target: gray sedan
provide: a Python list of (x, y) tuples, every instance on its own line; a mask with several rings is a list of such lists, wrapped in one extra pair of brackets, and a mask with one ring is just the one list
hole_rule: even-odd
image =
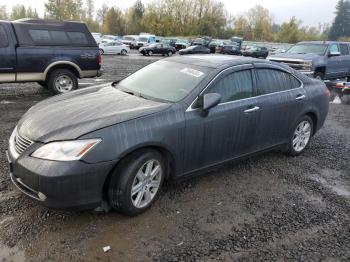
[(127, 215), (136, 215), (146, 210), (155, 201), (165, 180), (179, 179), (196, 174), (216, 165), (275, 148), (279, 148), (293, 156), (301, 154), (309, 144), (312, 137), (323, 125), (328, 111), (328, 90), (322, 82), (307, 77), (286, 66), (256, 59), (218, 55), (196, 55), (164, 59), (147, 66), (119, 82), (109, 85), (87, 88), (45, 100), (32, 107), (20, 120), (10, 139), (8, 154), (12, 181), (22, 192), (46, 206), (53, 208), (93, 208), (106, 204)]

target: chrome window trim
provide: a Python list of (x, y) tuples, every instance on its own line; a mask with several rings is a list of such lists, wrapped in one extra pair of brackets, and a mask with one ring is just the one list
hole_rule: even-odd
[[(258, 95), (253, 97), (246, 98), (232, 101), (220, 103), (216, 106), (220, 106), (238, 102), (247, 100), (254, 99), (261, 97), (273, 95), (286, 92), (289, 92), (293, 90), (304, 89), (304, 83), (296, 76), (293, 73), (285, 71), (283, 68), (278, 68), (276, 67), (271, 69), (273, 70), (279, 70), (289, 74), (296, 78), (300, 83), (301, 84), (299, 87), (291, 89), (262, 95)], [(253, 64), (241, 64), (243, 65), (239, 65), (227, 68), (223, 70), (212, 79), (206, 86), (196, 97), (192, 102), (185, 112), (189, 112), (199, 110), (199, 108), (192, 108), (193, 105), (201, 94), (222, 74), (226, 71), (241, 66), (253, 65), (253, 68), (247, 69), (241, 69), (243, 70), (247, 70), (258, 69), (260, 68), (255, 68)], [(241, 71), (241, 70), (239, 70), (235, 72), (237, 72)], [(272, 68), (267, 68), (265, 69), (270, 69)]]

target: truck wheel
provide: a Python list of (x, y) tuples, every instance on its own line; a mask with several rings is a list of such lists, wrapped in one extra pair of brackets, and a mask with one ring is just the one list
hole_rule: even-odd
[(323, 79), (324, 81), (324, 73), (320, 72), (316, 72), (314, 76), (316, 80), (317, 79), (322, 81)]
[(72, 71), (65, 69), (57, 69), (50, 73), (47, 83), (47, 84), (50, 90), (55, 94), (60, 94), (67, 93), (74, 90), (78, 88), (78, 80), (76, 76)]
[(44, 81), (38, 81), (37, 83), (44, 88), (47, 88), (47, 83)]

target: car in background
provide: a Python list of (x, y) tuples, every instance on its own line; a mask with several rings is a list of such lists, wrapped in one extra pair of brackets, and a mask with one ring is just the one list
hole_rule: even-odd
[(99, 49), (102, 55), (103, 54), (115, 54), (128, 55), (126, 54), (130, 52), (130, 49), (128, 45), (126, 45), (119, 41), (115, 41), (113, 42), (102, 43), (99, 45)]
[(172, 46), (173, 47), (175, 47), (175, 43), (177, 42), (177, 38), (163, 38), (161, 41), (161, 43)]
[(101, 43), (107, 43), (111, 42), (120, 41), (121, 39), (121, 37), (120, 36), (108, 35), (103, 35), (101, 39)]
[(240, 50), (238, 45), (234, 44), (229, 44), (231, 45), (224, 45), (220, 53), (224, 54), (233, 55), (241, 56), (242, 54), (241, 50)]
[(103, 34), (99, 33), (94, 32), (96, 33), (91, 33), (95, 40), (97, 44), (100, 44), (101, 43), (102, 35)]
[(292, 156), (300, 155), (307, 149), (313, 137), (323, 125), (329, 109), (329, 91), (323, 82), (311, 79), (284, 65), (250, 58), (216, 55), (200, 55), (184, 57), (176, 56), (158, 61), (147, 66), (118, 82), (82, 89), (72, 93), (54, 97), (36, 104), (20, 119), (9, 140), (8, 153), (10, 176), (15, 186), (26, 195), (44, 206), (59, 209), (95, 208), (107, 203), (114, 209), (129, 216), (137, 215), (147, 210), (159, 196), (165, 181), (179, 180), (205, 171), (220, 164), (228, 163), (277, 148)]
[(268, 59), (271, 61), (284, 63), (301, 72), (309, 76), (322, 80), (332, 80), (342, 78), (348, 78), (350, 81), (350, 42), (318, 41), (310, 41), (308, 42), (300, 42), (293, 46), (284, 53), (269, 56)]
[(0, 21), (0, 83), (36, 82), (45, 88), (47, 88), (55, 94), (67, 93), (78, 88), (78, 79), (83, 78), (92, 78), (101, 75), (101, 55), (97, 44), (87, 27), (85, 23), (77, 22), (56, 21), (39, 19), (21, 19), (12, 22), (4, 21)]
[(266, 59), (269, 53), (268, 49), (265, 47), (254, 46), (242, 51), (242, 55), (245, 56), (256, 58), (262, 58)]
[(171, 56), (176, 53), (176, 49), (173, 47), (169, 45), (161, 43), (156, 43), (143, 47), (140, 48), (139, 51), (141, 54), (151, 56), (155, 54), (158, 54)]
[(224, 44), (224, 40), (216, 39), (214, 39), (209, 43), (208, 48), (209, 48), (211, 53), (213, 53), (220, 52)]
[(125, 35), (124, 37), (123, 35), (122, 43), (129, 46), (132, 49), (136, 48), (136, 43), (138, 36), (136, 35)]
[(194, 54), (210, 54), (210, 49), (202, 45), (194, 45), (194, 46), (187, 47), (189, 48), (179, 50), (179, 54), (181, 55)]
[(177, 39), (176, 44), (175, 42), (175, 47), (177, 51), (182, 50), (180, 49), (185, 49), (191, 45), (191, 42), (187, 39)]
[(136, 41), (136, 48), (138, 48), (146, 46), (153, 43), (156, 43), (156, 36), (154, 35), (144, 33), (139, 35)]

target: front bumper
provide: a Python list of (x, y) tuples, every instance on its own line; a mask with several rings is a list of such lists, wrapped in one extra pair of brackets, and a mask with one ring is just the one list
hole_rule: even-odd
[(98, 207), (101, 203), (103, 199), (103, 190), (104, 184), (108, 175), (116, 163), (116, 161), (111, 161), (94, 164), (89, 164), (82, 161), (73, 161), (65, 162), (44, 160), (31, 157), (26, 155), (16, 158), (9, 152), (8, 157), (10, 164), (10, 176), (12, 181), (21, 192), (45, 206), (54, 209), (88, 209)]

